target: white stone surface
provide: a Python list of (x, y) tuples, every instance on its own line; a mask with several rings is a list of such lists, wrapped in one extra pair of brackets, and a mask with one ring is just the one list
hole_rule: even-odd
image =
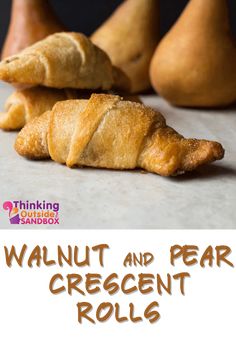
[[(212, 229), (227, 228), (236, 228), (236, 108), (216, 111), (212, 110), (206, 111), (175, 109), (157, 96), (148, 96), (143, 98), (145, 103), (160, 110), (165, 116), (169, 124), (186, 136), (210, 139), (220, 141), (226, 149), (226, 155), (224, 160), (200, 169), (197, 172), (174, 178), (165, 178), (152, 174), (142, 174), (138, 171), (130, 172), (124, 172), (90, 169), (70, 169), (50, 161), (40, 162), (29, 161), (18, 156), (13, 149), (16, 133), (8, 133), (0, 131), (0, 228), (45, 228), (45, 226), (27, 226), (9, 225), (6, 212), (2, 208), (3, 202), (7, 200), (46, 200), (60, 203), (60, 223), (58, 227), (51, 226), (46, 228), (111, 229), (115, 228), (126, 229), (177, 229), (208, 228)], [(0, 84), (0, 104), (1, 108), (12, 89), (4, 84)]]

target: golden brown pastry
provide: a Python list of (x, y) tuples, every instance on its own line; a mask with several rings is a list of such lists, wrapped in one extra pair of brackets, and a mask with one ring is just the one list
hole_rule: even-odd
[[(82, 91), (70, 89), (56, 89), (41, 87), (28, 88), (30, 89), (19, 90), (10, 95), (5, 104), (5, 112), (0, 114), (0, 129), (8, 131), (12, 131), (21, 129), (23, 127), (30, 121), (36, 117), (41, 115), (45, 112), (52, 109), (55, 104), (60, 101), (72, 99), (83, 99), (81, 98), (89, 99), (92, 93), (91, 91)], [(142, 103), (139, 97), (134, 95), (124, 95), (125, 99), (130, 101)]]
[(19, 52), (27, 47), (51, 34), (62, 31), (66, 30), (62, 23), (60, 22), (49, 3), (48, 0), (12, 0), (12, 6), (11, 19), (7, 36), (4, 45), (2, 53), (2, 59), (6, 58)]
[(125, 0), (112, 15), (91, 37), (92, 41), (109, 55), (113, 64), (122, 69), (131, 80), (131, 92), (141, 92), (150, 88), (149, 69), (151, 59), (159, 40), (159, 0)]
[(55, 161), (71, 167), (76, 166), (86, 166), (121, 170), (139, 168), (165, 176), (177, 175), (194, 169), (200, 165), (222, 159), (225, 152), (219, 143), (204, 140), (186, 139), (171, 128), (167, 126), (164, 117), (159, 113), (141, 104), (125, 101), (118, 96), (113, 95), (93, 94), (89, 100), (71, 100), (57, 103), (52, 110), (35, 119), (24, 127), (17, 137), (15, 148), (20, 155), (34, 159), (51, 158)]
[(158, 46), (151, 63), (150, 74), (153, 87), (156, 91), (173, 105), (189, 107), (219, 107), (229, 105), (236, 101), (236, 44), (230, 26), (228, 8), (226, 0), (190, 0), (185, 10), (174, 26), (162, 40)]
[(72, 89), (67, 89), (63, 90), (40, 87), (31, 88), (23, 90), (19, 90), (13, 93), (7, 100), (5, 106), (5, 113), (0, 113), (0, 128), (6, 130), (16, 130), (20, 129), (31, 120), (37, 116), (39, 116), (48, 110), (52, 109), (56, 102), (64, 100), (79, 98), (77, 91)]
[(113, 67), (109, 58), (105, 53), (97, 47), (85, 36), (79, 33), (56, 33), (33, 45), (27, 48), (18, 54), (4, 60), (0, 64), (0, 79), (7, 82), (20, 84), (30, 86), (35, 86), (39, 85), (61, 89), (67, 88), (80, 89), (97, 89), (108, 90), (114, 87), (120, 87), (124, 85), (126, 90), (130, 80), (118, 69)]

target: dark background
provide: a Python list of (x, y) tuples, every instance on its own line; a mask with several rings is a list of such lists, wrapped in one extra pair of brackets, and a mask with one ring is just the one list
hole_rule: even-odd
[[(92, 33), (112, 12), (122, 1), (120, 0), (50, 0), (51, 3), (60, 18), (69, 29), (83, 32), (88, 35)], [(161, 20), (161, 35), (165, 34), (176, 20), (189, 0), (160, 0)], [(11, 2), (11, 0), (0, 0), (0, 47), (1, 47), (5, 37), (9, 21)], [(229, 0), (231, 21), (234, 34), (236, 35), (236, 0)]]

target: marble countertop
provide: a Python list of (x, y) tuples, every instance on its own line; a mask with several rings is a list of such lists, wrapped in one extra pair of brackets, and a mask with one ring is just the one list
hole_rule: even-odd
[[(91, 169), (70, 169), (50, 161), (39, 162), (29, 161), (18, 156), (13, 149), (16, 133), (8, 133), (0, 131), (0, 228), (46, 228), (108, 229), (193, 229), (197, 228), (216, 229), (236, 228), (236, 108), (216, 111), (212, 110), (206, 111), (179, 109), (172, 107), (162, 99), (154, 95), (143, 97), (144, 103), (160, 110), (167, 119), (168, 124), (188, 137), (202, 138), (220, 141), (226, 150), (226, 155), (223, 161), (204, 167), (193, 173), (173, 178), (166, 178), (151, 174), (141, 174), (140, 171), (125, 172)], [(46, 200), (60, 203), (60, 225), (43, 226), (31, 225), (10, 225), (5, 211), (3, 211), (2, 205), (5, 200)], [(1, 82), (0, 87), (0, 105), (3, 109), (4, 101), (13, 89)]]

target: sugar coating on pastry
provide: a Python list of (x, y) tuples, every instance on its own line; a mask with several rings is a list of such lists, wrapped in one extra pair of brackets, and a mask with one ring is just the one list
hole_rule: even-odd
[(138, 168), (164, 176), (171, 176), (194, 170), (201, 165), (222, 159), (224, 155), (224, 150), (221, 144), (213, 141), (192, 139), (186, 139), (167, 125), (164, 117), (158, 112), (139, 103), (127, 101), (116, 95), (93, 94), (89, 100), (69, 100), (57, 103), (51, 111), (32, 121), (21, 131), (16, 141), (15, 148), (18, 153), (26, 157), (35, 159), (42, 158), (52, 158), (53, 160), (71, 167), (78, 166), (84, 166), (122, 170)]

